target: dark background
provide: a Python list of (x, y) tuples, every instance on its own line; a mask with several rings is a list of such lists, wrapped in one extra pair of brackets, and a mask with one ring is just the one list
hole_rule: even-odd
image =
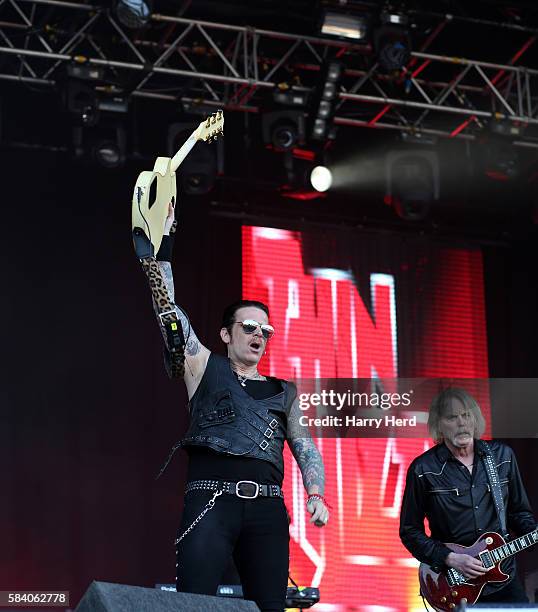
[[(148, 288), (131, 246), (130, 199), (138, 172), (151, 168), (156, 154), (166, 154), (166, 130), (170, 121), (188, 120), (174, 104), (143, 101), (134, 102), (125, 120), (131, 141), (126, 167), (107, 172), (94, 163), (75, 163), (70, 153), (71, 120), (62, 109), (60, 93), (2, 82), (1, 101), (2, 252), (4, 259), (1, 306), (2, 346), (1, 424), (0, 589), (69, 589), (75, 605), (92, 579), (149, 586), (174, 580), (174, 539), (179, 520), (186, 464), (184, 455), (174, 461), (160, 480), (154, 480), (170, 448), (186, 427), (184, 385), (168, 380), (162, 367), (160, 334), (153, 318)], [(484, 179), (474, 165), (481, 154), (479, 147), (470, 152), (458, 142), (440, 142), (442, 196), (430, 219), (417, 225), (399, 220), (384, 203), (380, 188), (352, 190), (309, 203), (280, 198), (276, 189), (282, 180), (282, 159), (262, 147), (260, 117), (229, 113), (226, 118), (225, 173), (210, 195), (202, 197), (181, 197), (179, 208), (180, 225), (174, 256), (176, 299), (189, 313), (199, 336), (210, 349), (219, 350), (218, 332), (222, 308), (241, 294), (240, 224), (253, 223), (295, 229), (336, 228), (358, 240), (365, 234), (407, 235), (427, 241), (477, 246), (483, 251), (490, 377), (537, 377), (538, 247), (536, 219), (536, 154), (526, 152), (524, 174), (516, 181), (500, 183)], [(396, 136), (371, 130), (341, 129), (333, 156), (338, 161), (359, 152), (372, 159), (396, 145)], [(508, 440), (515, 450), (533, 507), (538, 510), (535, 440)], [(519, 555), (528, 569), (535, 551)], [(234, 22), (237, 10), (220, 18)], [(274, 14), (260, 25), (274, 26)], [(211, 14), (213, 3), (200, 3)]]

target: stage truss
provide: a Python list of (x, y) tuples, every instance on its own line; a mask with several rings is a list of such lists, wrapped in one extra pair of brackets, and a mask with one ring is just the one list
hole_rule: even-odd
[(527, 39), (504, 64), (428, 53), (427, 48), (443, 29), (452, 27), (453, 17), (438, 15), (436, 26), (413, 56), (405, 71), (397, 76), (384, 73), (376, 62), (371, 47), (320, 38), (153, 13), (149, 27), (134, 33), (123, 27), (109, 10), (103, 6), (51, 0), (0, 0), (0, 79), (49, 87), (60, 87), (65, 75), (65, 64), (73, 62), (103, 69), (104, 78), (94, 85), (104, 94), (169, 100), (187, 107), (214, 108), (253, 113), (263, 112), (274, 88), (293, 86), (299, 92), (310, 92), (319, 82), (320, 68), (325, 60), (338, 58), (345, 68), (334, 121), (336, 125), (390, 129), (418, 136), (437, 136), (474, 140), (491, 120), (501, 120), (515, 130), (515, 145), (538, 148), (538, 70), (518, 65), (518, 61), (535, 42), (538, 34), (529, 28), (518, 27)]

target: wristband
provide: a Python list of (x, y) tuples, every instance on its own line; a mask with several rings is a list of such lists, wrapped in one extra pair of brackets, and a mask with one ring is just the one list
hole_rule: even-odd
[(310, 501), (318, 500), (322, 501), (327, 508), (330, 508), (330, 506), (323, 495), (315, 493), (313, 494), (308, 495), (307, 502), (306, 501), (307, 505)]
[(172, 254), (174, 242), (174, 237), (170, 235), (163, 235), (161, 244), (158, 252), (156, 257), (157, 261), (163, 261), (172, 262)]

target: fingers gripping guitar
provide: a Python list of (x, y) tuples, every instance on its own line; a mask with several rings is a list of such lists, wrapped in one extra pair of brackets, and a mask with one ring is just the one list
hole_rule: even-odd
[(462, 554), (451, 552), (448, 556), (446, 562), (448, 566), (457, 570), (463, 574), (467, 578), (476, 578), (488, 572), (488, 571), (480, 560), (468, 554)]
[(222, 110), (220, 110), (200, 123), (173, 158), (159, 157), (155, 162), (153, 170), (141, 172), (135, 185), (132, 202), (132, 228), (134, 245), (137, 256), (141, 259), (148, 257), (155, 256), (160, 247), (170, 204), (175, 207), (177, 197), (176, 176), (176, 171), (198, 140), (210, 142), (223, 134), (224, 119)]

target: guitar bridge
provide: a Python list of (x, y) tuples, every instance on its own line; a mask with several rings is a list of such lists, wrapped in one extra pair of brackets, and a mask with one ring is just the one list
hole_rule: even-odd
[(459, 585), (465, 583), (466, 579), (464, 575), (460, 572), (454, 568), (450, 568), (447, 573), (447, 581), (450, 587)]

